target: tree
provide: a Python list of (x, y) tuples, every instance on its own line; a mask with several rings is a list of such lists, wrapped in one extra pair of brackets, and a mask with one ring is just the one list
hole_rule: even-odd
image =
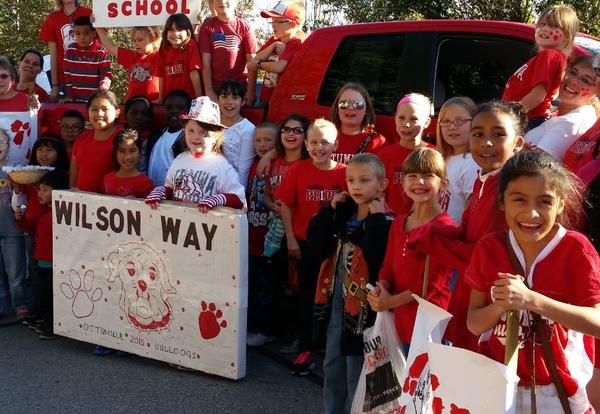
[(0, 0), (0, 46), (1, 44), (0, 54), (4, 55), (15, 61), (19, 58), (24, 51), (30, 48), (39, 50), (46, 55), (48, 52), (47, 45), (38, 40), (38, 36), (41, 25), (48, 13), (53, 11), (54, 1), (50, 0)]

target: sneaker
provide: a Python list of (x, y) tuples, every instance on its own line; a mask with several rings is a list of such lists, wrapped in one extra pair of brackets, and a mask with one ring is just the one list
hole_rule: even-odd
[(58, 335), (55, 334), (51, 331), (53, 330), (47, 330), (45, 329), (41, 331), (41, 332), (38, 336), (39, 339), (46, 340), (53, 340), (58, 338)]
[(256, 332), (252, 332), (248, 333), (246, 342), (249, 347), (259, 347), (265, 345), (265, 344), (274, 342), (276, 338), (273, 336), (269, 336)]
[(28, 309), (24, 308), (23, 308), (16, 310), (16, 314), (17, 322), (22, 322), (26, 319), (29, 314), (29, 313)]
[(315, 363), (312, 357), (312, 353), (309, 351), (304, 351), (297, 356), (293, 362), (290, 371), (292, 375), (300, 375), (304, 376), (309, 374), (315, 367)]
[(30, 326), (35, 325), (39, 318), (37, 315), (32, 314), (28, 314), (21, 323), (26, 326)]
[(299, 350), (299, 339), (295, 338), (293, 341), (280, 347), (279, 352), (283, 354), (294, 354), (298, 352)]
[(105, 347), (98, 345), (97, 345), (94, 350), (93, 353), (94, 355), (99, 356), (103, 356), (108, 355), (114, 352), (114, 350), (110, 348)]

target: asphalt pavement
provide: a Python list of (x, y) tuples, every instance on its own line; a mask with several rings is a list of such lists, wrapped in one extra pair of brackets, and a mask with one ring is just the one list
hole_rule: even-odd
[(1, 414), (24, 413), (123, 413), (135, 414), (148, 413), (320, 413), (322, 389), (315, 378), (290, 376), (287, 365), (261, 351), (249, 349), (247, 355), (247, 376), (238, 382), (200, 373), (179, 371), (165, 363), (136, 356), (119, 357), (114, 355), (100, 357), (92, 355), (93, 345), (61, 337), (51, 341), (40, 340), (32, 330), (22, 325), (0, 326), (0, 410)]

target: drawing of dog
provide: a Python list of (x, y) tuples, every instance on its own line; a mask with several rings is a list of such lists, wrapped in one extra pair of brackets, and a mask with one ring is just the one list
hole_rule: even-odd
[(112, 283), (119, 279), (121, 283), (121, 288), (119, 304), (131, 324), (139, 329), (148, 330), (161, 330), (167, 327), (172, 317), (172, 308), (168, 301), (169, 295), (175, 294), (176, 290), (169, 281), (164, 260), (148, 244), (136, 242), (127, 242), (119, 244), (117, 250), (110, 253), (108, 257), (109, 275), (107, 281)]

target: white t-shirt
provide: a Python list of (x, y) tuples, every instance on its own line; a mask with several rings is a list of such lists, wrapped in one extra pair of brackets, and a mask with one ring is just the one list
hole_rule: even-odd
[(245, 191), (243, 186), (239, 183), (237, 174), (224, 156), (214, 153), (206, 154), (196, 158), (188, 151), (185, 152), (176, 157), (168, 170), (164, 185), (173, 189), (173, 199), (177, 201), (197, 203), (208, 196), (226, 193), (235, 194), (245, 205)]
[(539, 126), (529, 131), (525, 135), (525, 142), (530, 145), (541, 149), (552, 155), (563, 162), (567, 150), (575, 141), (595, 123), (598, 117), (592, 105), (584, 105), (566, 114), (552, 118), (546, 121)]
[(223, 154), (236, 171), (239, 177), (239, 182), (246, 188), (249, 171), (254, 161), (256, 155), (253, 140), (255, 127), (248, 119), (244, 118), (242, 120), (230, 127), (224, 130), (223, 150)]
[(473, 159), (470, 152), (465, 154), (455, 155), (451, 156), (446, 159), (446, 166), (449, 183), (447, 190), (439, 194), (438, 202), (440, 207), (448, 213), (459, 226), (461, 224), (462, 214), (466, 206), (473, 189), (474, 184), (478, 176), (478, 171), (481, 169)]
[(167, 172), (174, 159), (172, 147), (178, 138), (182, 134), (182, 130), (171, 133), (167, 129), (157, 141), (152, 149), (148, 167), (148, 174), (147, 174), (155, 186), (160, 186), (164, 185)]

